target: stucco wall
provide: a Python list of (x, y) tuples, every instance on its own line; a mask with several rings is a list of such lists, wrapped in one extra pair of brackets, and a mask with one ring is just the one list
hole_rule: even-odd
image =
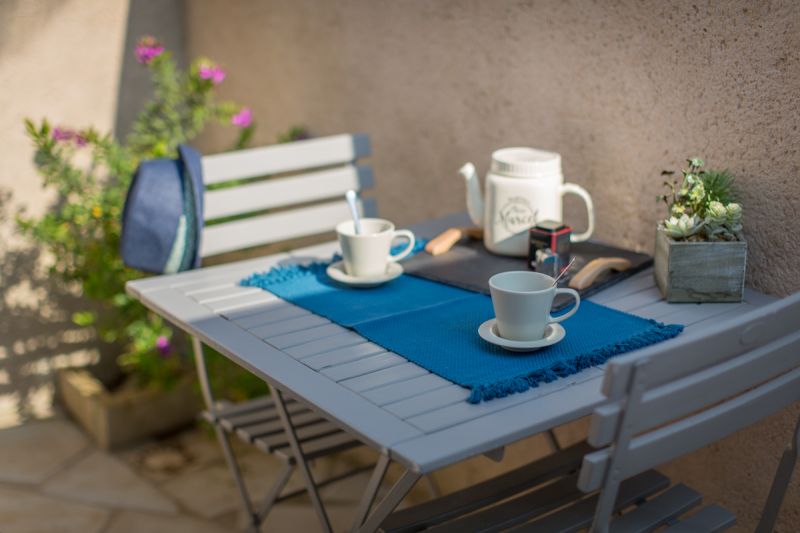
[[(597, 209), (597, 237), (652, 251), (655, 220), (663, 214), (653, 197), (660, 192), (660, 170), (679, 166), (687, 156), (703, 155), (712, 167), (727, 167), (738, 177), (750, 246), (748, 281), (766, 292), (783, 295), (800, 289), (798, 218), (800, 147), (800, 4), (791, 0), (769, 2), (589, 1), (348, 1), (298, 0), (224, 3), (202, 0), (186, 3), (190, 53), (211, 55), (230, 71), (222, 92), (252, 106), (259, 124), (256, 142), (266, 143), (292, 123), (306, 123), (316, 135), (362, 130), (372, 135), (379, 207), (383, 214), (401, 224), (463, 208), (464, 189), (455, 171), (468, 159), (485, 172), (492, 149), (514, 144), (552, 149), (563, 154), (565, 175), (591, 192)], [(744, 531), (760, 506), (778, 454), (798, 411), (794, 409), (667, 467), (676, 477), (695, 484), (738, 513)], [(784, 513), (784, 531), (794, 531), (800, 523), (800, 493), (796, 482)], [(203, 146), (210, 151), (228, 144), (220, 130), (203, 138)], [(569, 205), (567, 218), (578, 226), (576, 205)]]

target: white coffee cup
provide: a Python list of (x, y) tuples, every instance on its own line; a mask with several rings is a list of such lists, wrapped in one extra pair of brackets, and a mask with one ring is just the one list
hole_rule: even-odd
[[(414, 247), (415, 241), (414, 234), (408, 230), (396, 230), (393, 224), (388, 220), (373, 218), (365, 218), (360, 221), (362, 230), (360, 234), (356, 234), (353, 220), (346, 221), (337, 225), (336, 230), (342, 253), (346, 274), (357, 277), (366, 277), (379, 276), (385, 274), (389, 263), (398, 261), (410, 254)], [(407, 238), (409, 242), (405, 249), (392, 256), (390, 252), (392, 243), (397, 236)]]
[[(497, 323), (498, 333), (504, 339), (519, 341), (531, 341), (543, 338), (546, 327), (549, 323), (560, 322), (570, 317), (579, 309), (580, 297), (576, 290), (559, 288), (554, 285), (554, 278), (541, 273), (526, 271), (510, 271), (493, 275), (489, 281), (490, 290)], [(575, 305), (570, 311), (555, 318), (550, 313), (555, 296), (561, 293), (568, 294), (575, 299)]]

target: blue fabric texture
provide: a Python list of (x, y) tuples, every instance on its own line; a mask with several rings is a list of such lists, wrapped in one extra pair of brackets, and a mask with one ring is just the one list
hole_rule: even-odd
[(204, 187), (202, 178), (201, 155), (190, 147), (181, 144), (178, 148), (179, 159), (155, 159), (141, 162), (132, 180), (123, 210), (120, 249), (123, 260), (127, 266), (152, 273), (171, 273), (198, 267), (200, 263), (200, 239), (203, 223), (203, 197)]
[(405, 275), (385, 285), (371, 289), (351, 289), (338, 284), (325, 274), (327, 263), (315, 263), (305, 266), (292, 265), (277, 267), (267, 272), (254, 274), (242, 281), (242, 285), (263, 288), (290, 302), (356, 331), (371, 341), (410, 360), (445, 379), (471, 389), (468, 401), (474, 403), (507, 396), (603, 363), (611, 357), (675, 337), (684, 329), (682, 325), (665, 325), (583, 300), (576, 314), (562, 323), (567, 333), (565, 339), (554, 345), (532, 353), (512, 353), (484, 341), (476, 334), (480, 324), (494, 316), (491, 297), (420, 278)]

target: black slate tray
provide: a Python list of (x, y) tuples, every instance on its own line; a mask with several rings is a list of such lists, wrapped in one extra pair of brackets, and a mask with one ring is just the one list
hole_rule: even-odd
[[(422, 252), (403, 262), (405, 273), (482, 293), (489, 294), (488, 280), (493, 274), (513, 270), (527, 270), (527, 258), (500, 256), (488, 252), (481, 241), (473, 240), (463, 240), (445, 254), (435, 256)], [(600, 276), (593, 284), (579, 292), (582, 298), (588, 297), (629, 277), (653, 265), (653, 257), (597, 241), (591, 240), (585, 242), (572, 244), (572, 255), (576, 260), (569, 273), (559, 281), (559, 287), (567, 287), (571, 275), (579, 272), (584, 265), (597, 257), (622, 257), (631, 261), (632, 267), (622, 272), (608, 271)], [(559, 310), (570, 305), (573, 299), (566, 296), (558, 296), (552, 309)]]

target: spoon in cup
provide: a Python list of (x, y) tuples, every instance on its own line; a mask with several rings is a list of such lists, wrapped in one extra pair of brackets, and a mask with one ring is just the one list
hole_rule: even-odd
[(360, 235), (362, 231), (360, 219), (358, 212), (357, 205), (357, 198), (355, 190), (348, 190), (345, 195), (353, 219), (355, 234)]
[(556, 286), (559, 279), (567, 273), (574, 263), (577, 257), (573, 257), (566, 267), (562, 270), (560, 274), (555, 278), (552, 286)]

